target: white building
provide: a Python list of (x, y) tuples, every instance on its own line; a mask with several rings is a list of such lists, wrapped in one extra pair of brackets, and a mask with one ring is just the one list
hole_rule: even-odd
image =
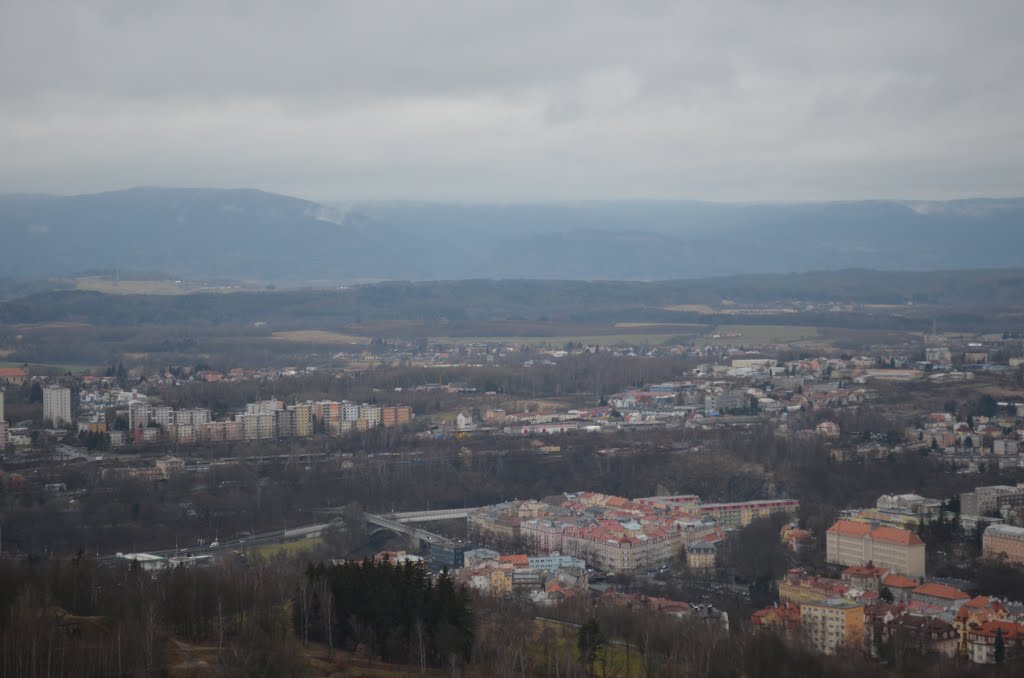
[(71, 415), (71, 393), (69, 388), (57, 386), (47, 386), (43, 391), (43, 419), (51, 422), (55, 426), (69, 425), (73, 423)]

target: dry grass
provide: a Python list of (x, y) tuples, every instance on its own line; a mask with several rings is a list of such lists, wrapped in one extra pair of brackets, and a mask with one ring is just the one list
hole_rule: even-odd
[(674, 305), (662, 307), (662, 310), (677, 312), (686, 312), (710, 315), (717, 313), (714, 309), (707, 305), (699, 304), (680, 304), (678, 305)]
[(309, 343), (329, 345), (365, 345), (370, 343), (370, 338), (366, 337), (323, 330), (296, 330), (294, 331), (281, 331), (272, 333), (272, 337), (277, 340), (301, 343)]
[(720, 338), (709, 338), (707, 342), (713, 344), (740, 345), (774, 344), (813, 339), (819, 336), (818, 328), (806, 326), (766, 325), (720, 325), (715, 329), (714, 334), (720, 334)]

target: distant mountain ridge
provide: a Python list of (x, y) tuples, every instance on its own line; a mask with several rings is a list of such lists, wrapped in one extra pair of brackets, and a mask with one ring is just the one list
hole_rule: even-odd
[(275, 282), (504, 278), (662, 280), (753, 273), (778, 273), (855, 268), (898, 270), (964, 269), (1019, 266), (1024, 237), (1024, 198), (948, 201), (879, 201), (773, 204), (724, 204), (677, 201), (621, 201), (507, 205), (473, 205), (385, 202), (326, 204), (249, 189), (137, 188), (112, 192), (74, 196), (20, 195), (0, 196), (0, 230), (5, 276), (36, 278), (93, 269), (162, 270), (183, 277), (213, 277)]

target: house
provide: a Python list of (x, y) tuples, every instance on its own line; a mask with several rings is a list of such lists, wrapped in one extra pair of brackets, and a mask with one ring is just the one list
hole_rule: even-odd
[(920, 602), (949, 608), (958, 609), (971, 600), (971, 596), (951, 586), (935, 583), (926, 583), (912, 590), (910, 595), (911, 599)]
[(703, 571), (711, 570), (715, 568), (717, 551), (714, 544), (708, 541), (702, 539), (691, 543), (686, 546), (686, 554), (687, 564), (690, 570)]
[(994, 664), (1001, 659), (997, 657), (997, 648), (1000, 638), (1005, 656), (1011, 658), (1019, 654), (1024, 642), (1024, 624), (1006, 621), (988, 621), (968, 628), (967, 634), (968, 657), (973, 663), (982, 664)]
[(918, 587), (918, 582), (905, 576), (897, 574), (890, 574), (881, 581), (881, 586), (887, 589), (892, 593), (895, 600), (908, 600), (912, 591)]
[(882, 580), (889, 571), (885, 568), (876, 567), (871, 561), (866, 566), (851, 566), (845, 569), (840, 576), (842, 580), (849, 583), (851, 587), (862, 589), (866, 591), (879, 591)]
[(893, 643), (901, 654), (913, 653), (921, 655), (936, 654), (946, 658), (954, 658), (958, 652), (958, 633), (953, 625), (939, 618), (905, 613), (894, 616), (887, 616), (882, 619), (880, 638), (882, 642)]
[(19, 385), (25, 383), (29, 376), (27, 371), (21, 368), (7, 367), (0, 367), (0, 384)]
[(751, 623), (754, 631), (774, 631), (784, 638), (793, 639), (797, 637), (800, 631), (801, 618), (800, 607), (794, 603), (782, 603), (782, 604), (756, 611), (751, 615)]

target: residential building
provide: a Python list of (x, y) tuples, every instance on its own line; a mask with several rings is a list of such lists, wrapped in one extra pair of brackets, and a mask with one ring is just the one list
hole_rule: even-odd
[(27, 371), (21, 368), (11, 367), (0, 367), (0, 384), (21, 385), (27, 380), (29, 376)]
[(982, 552), (984, 557), (991, 558), (1005, 558), (1008, 562), (1024, 564), (1024, 528), (1000, 524), (990, 526), (985, 529), (982, 539)]
[(2, 448), (8, 444), (9, 436), (9, 427), (8, 423), (4, 420), (0, 419), (0, 448)]
[(686, 545), (686, 558), (688, 568), (693, 571), (705, 571), (714, 570), (716, 563), (717, 550), (714, 544), (705, 540), (699, 540)]
[(868, 637), (878, 641), (871, 646), (872, 655), (877, 656), (880, 644), (891, 643), (900, 653), (921, 655), (936, 654), (948, 659), (956, 658), (959, 643), (957, 630), (951, 623), (936, 617), (914, 614), (904, 612), (894, 614), (890, 613), (880, 616), (872, 615)]
[(412, 419), (412, 411), (410, 406), (387, 406), (382, 408), (382, 422), (384, 427), (392, 427), (410, 423)]
[(4, 392), (0, 390), (0, 421), (5, 421), (4, 410)]
[(152, 414), (152, 408), (148, 403), (138, 400), (133, 400), (128, 404), (129, 424), (129, 429), (134, 431), (146, 428), (151, 420)]
[(1002, 638), (1003, 650), (1006, 658), (1012, 658), (1019, 655), (1024, 643), (1024, 624), (1007, 621), (987, 621), (967, 629), (968, 656), (973, 663), (982, 664), (995, 664), (997, 660), (996, 650), (998, 637)]
[(926, 583), (912, 590), (910, 596), (912, 600), (949, 609), (957, 610), (972, 599), (970, 595), (954, 587), (937, 583)]
[(47, 386), (43, 391), (43, 421), (50, 421), (53, 425), (58, 427), (72, 424), (71, 407), (71, 392), (69, 388), (58, 386)]
[(826, 532), (827, 562), (848, 566), (872, 564), (909, 577), (923, 577), (925, 573), (925, 544), (918, 535), (909, 531), (891, 527), (874, 527), (870, 524), (839, 520)]
[(725, 529), (744, 527), (757, 518), (767, 517), (776, 513), (787, 513), (794, 516), (799, 507), (798, 500), (782, 499), (775, 500), (756, 500), (745, 502), (702, 504), (697, 508), (697, 512), (701, 518), (713, 518)]
[(795, 639), (801, 631), (801, 615), (800, 606), (794, 603), (783, 603), (781, 604), (754, 612), (751, 617), (752, 628), (755, 632), (762, 631), (772, 631), (787, 639)]
[(299, 437), (304, 437), (312, 435), (313, 431), (313, 407), (309, 404), (298, 404), (288, 407), (294, 414), (294, 427), (295, 435)]
[(852, 587), (868, 591), (878, 591), (881, 586), (881, 582), (889, 571), (885, 568), (878, 567), (870, 562), (863, 566), (857, 565), (851, 566), (845, 569), (841, 574), (842, 581), (846, 582)]
[(154, 406), (151, 411), (151, 421), (165, 429), (170, 426), (176, 423), (174, 409), (168, 406)]
[(843, 599), (832, 599), (824, 601), (806, 602), (800, 606), (802, 635), (809, 648), (821, 654), (834, 654), (845, 648), (856, 650), (862, 649), (864, 642), (864, 608), (862, 604)]

